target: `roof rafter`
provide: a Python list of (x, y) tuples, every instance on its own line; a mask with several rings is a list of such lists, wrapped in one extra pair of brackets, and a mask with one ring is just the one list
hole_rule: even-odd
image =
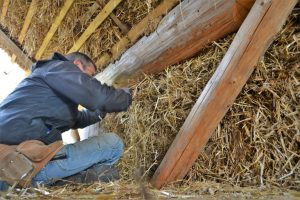
[(40, 47), (35, 56), (37, 58), (35, 59), (40, 59), (42, 55), (50, 41), (57, 30), (62, 21), (72, 5), (74, 1), (75, 0), (66, 0), (64, 5), (60, 11), (60, 12), (55, 19), (51, 27), (43, 41), (42, 45)]
[[(23, 26), (21, 30), (20, 34), (18, 38), (18, 42), (21, 44), (22, 44), (26, 36), (26, 34), (28, 30), (31, 23), (32, 18), (34, 14), (35, 14), (37, 9), (36, 10), (37, 6), (37, 0), (32, 0), (32, 1), (26, 15), (25, 20), (23, 24)], [(14, 53), (12, 56), (12, 61), (14, 62), (16, 60), (16, 56)]]
[(5, 49), (9, 51), (9, 53), (12, 53), (16, 55), (20, 62), (18, 62), (23, 64), (23, 66), (21, 66), (24, 70), (28, 70), (29, 67), (33, 64), (31, 59), (29, 59), (29, 57), (13, 42), (10, 37), (8, 37), (0, 28), (0, 46)]
[(37, 0), (32, 0), (32, 1), (29, 8), (22, 28), (20, 34), (18, 38), (18, 41), (21, 45), (22, 43), (23, 42), (25, 37), (26, 37), (26, 34), (31, 23), (31, 20), (37, 9)]
[(104, 67), (106, 65), (111, 61), (118, 59), (121, 54), (130, 46), (128, 45), (135, 43), (139, 37), (146, 33), (146, 31), (150, 31), (149, 30), (148, 28), (151, 23), (158, 23), (163, 15), (168, 13), (168, 11), (172, 9), (178, 2), (178, 0), (165, 0), (153, 10), (140, 22), (130, 30), (129, 31), (126, 36), (125, 36), (118, 41), (111, 49), (112, 57), (107, 53), (103, 54), (96, 63), (96, 65), (100, 68)]
[(4, 19), (7, 13), (10, 1), (11, 0), (3, 0), (3, 2), (1, 14), (1, 20), (5, 20)]
[(80, 37), (74, 44), (72, 48), (68, 51), (68, 53), (76, 51), (80, 49), (81, 47), (86, 41), (94, 32), (103, 22), (110, 14), (119, 4), (122, 0), (110, 0), (96, 17), (90, 24), (84, 32)]

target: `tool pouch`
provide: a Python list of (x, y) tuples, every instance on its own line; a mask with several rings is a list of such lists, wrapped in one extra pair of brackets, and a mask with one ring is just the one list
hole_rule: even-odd
[(62, 142), (58, 141), (49, 145), (45, 145), (43, 142), (36, 140), (30, 140), (23, 142), (17, 146), (12, 146), (8, 145), (0, 144), (0, 179), (5, 181), (12, 185), (17, 182), (20, 186), (25, 187), (31, 185), (31, 180), (51, 159), (62, 147)]

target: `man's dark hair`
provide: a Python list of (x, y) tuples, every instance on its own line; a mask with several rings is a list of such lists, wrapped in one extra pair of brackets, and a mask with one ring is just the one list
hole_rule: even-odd
[(78, 59), (79, 60), (80, 60), (83, 65), (84, 68), (88, 68), (86, 67), (90, 64), (92, 64), (95, 69), (96, 70), (97, 70), (96, 67), (95, 63), (92, 60), (89, 56), (83, 53), (79, 52), (73, 52), (64, 56), (68, 59), (68, 60), (73, 62), (74, 61)]

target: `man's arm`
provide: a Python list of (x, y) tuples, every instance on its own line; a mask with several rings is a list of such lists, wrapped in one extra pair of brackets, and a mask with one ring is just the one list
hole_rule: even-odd
[(75, 125), (71, 128), (75, 129), (79, 128), (83, 128), (90, 125), (94, 124), (100, 121), (105, 117), (106, 113), (104, 113), (98, 110), (94, 111), (90, 111), (85, 109), (83, 110), (78, 112), (78, 113)]
[(44, 75), (44, 79), (49, 86), (61, 95), (66, 97), (76, 103), (81, 105), (89, 110), (95, 111), (96, 110), (100, 110), (107, 113), (114, 112), (126, 111), (130, 105), (132, 100), (131, 94), (128, 93), (121, 89), (116, 89), (113, 87), (102, 84), (96, 79), (80, 71), (75, 65), (70, 62), (66, 61), (61, 61), (53, 64), (55, 65), (48, 71)]

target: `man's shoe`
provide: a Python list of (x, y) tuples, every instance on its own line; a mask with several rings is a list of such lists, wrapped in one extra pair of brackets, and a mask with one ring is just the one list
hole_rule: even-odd
[(111, 182), (120, 179), (119, 173), (115, 166), (105, 165), (101, 165), (97, 164), (99, 165), (95, 165), (88, 169), (87, 168), (84, 181), (85, 183), (102, 182)]
[(97, 164), (91, 167), (86, 170), (73, 175), (62, 179), (62, 180), (56, 182), (52, 185), (58, 186), (59, 185), (63, 185), (67, 183), (84, 183), (89, 184), (97, 182), (109, 182), (118, 180), (120, 177), (118, 171), (115, 167), (115, 166)]

